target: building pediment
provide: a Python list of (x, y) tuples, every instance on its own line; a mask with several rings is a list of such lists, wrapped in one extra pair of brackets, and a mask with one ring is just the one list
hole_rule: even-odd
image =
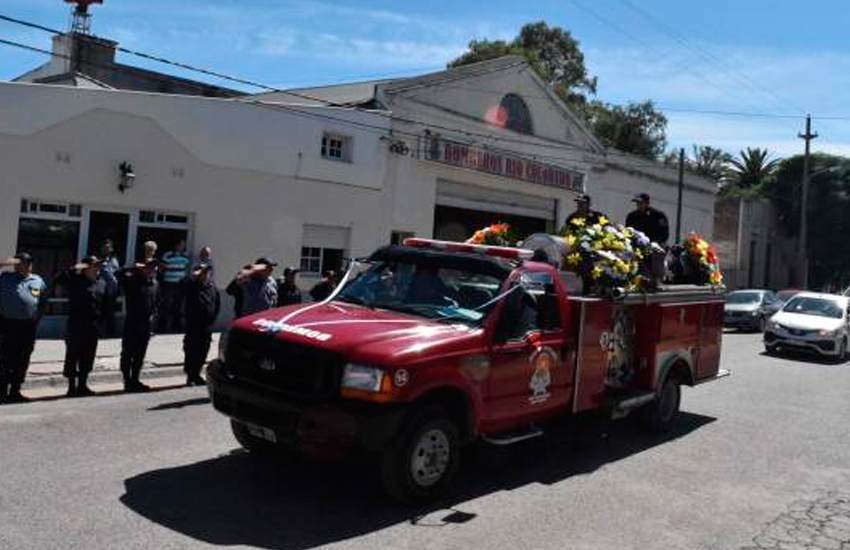
[(582, 120), (565, 105), (546, 85), (523, 58), (514, 55), (422, 76), (377, 85), (378, 99), (394, 114), (420, 120), (425, 116), (431, 118), (438, 112), (441, 123), (450, 126), (470, 124), (485, 128), (489, 126), (501, 129), (519, 139), (528, 136), (559, 143), (587, 152), (602, 153), (603, 148), (584, 125)]

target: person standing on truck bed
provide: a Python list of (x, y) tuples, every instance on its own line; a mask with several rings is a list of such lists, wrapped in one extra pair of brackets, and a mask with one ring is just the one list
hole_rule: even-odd
[(68, 328), (66, 338), (66, 350), (63, 373), (68, 381), (67, 397), (83, 397), (95, 394), (87, 385), (87, 379), (93, 368), (97, 350), (100, 328), (106, 316), (115, 313), (106, 309), (112, 302), (108, 301), (110, 295), (110, 283), (102, 276), (103, 261), (94, 256), (88, 256), (73, 267), (59, 274), (55, 280), (54, 285), (66, 289), (69, 301)]
[(13, 271), (3, 272), (0, 276), (0, 403), (22, 403), (30, 400), (19, 392), (24, 382), (34, 348), (37, 326), (43, 314), (46, 303), (45, 296), (46, 285), (41, 277), (32, 272), (33, 258), (29, 253), (21, 252), (14, 257), (0, 262), (0, 269), (11, 267)]
[(589, 194), (582, 194), (577, 196), (574, 200), (576, 204), (576, 211), (566, 218), (564, 227), (561, 232), (565, 234), (573, 221), (577, 219), (583, 219), (585, 225), (592, 225), (600, 223), (603, 214), (590, 208), (592, 200)]
[(140, 374), (144, 361), (158, 304), (159, 285), (156, 276), (158, 261), (154, 258), (150, 258), (146, 262), (137, 264), (133, 267), (119, 271), (117, 276), (125, 296), (126, 311), (120, 363), (124, 381), (124, 391), (128, 393), (149, 391), (150, 387), (140, 382)]
[(261, 257), (248, 269), (243, 269), (237, 276), (237, 284), (241, 287), (243, 298), (242, 315), (245, 316), (276, 307), (278, 300), (278, 291), (277, 284), (272, 276), (277, 263), (265, 257)]
[(626, 225), (642, 232), (652, 241), (664, 246), (669, 238), (669, 225), (667, 217), (664, 213), (650, 206), (650, 196), (646, 193), (640, 193), (632, 199), (636, 204), (637, 208), (629, 214), (626, 219)]
[(204, 387), (206, 383), (200, 374), (210, 349), (213, 326), (220, 310), (220, 299), (218, 291), (211, 280), (212, 266), (202, 262), (182, 283), (182, 292), (185, 298), (186, 330), (184, 337), (184, 368), (187, 378), (187, 386), (199, 385)]

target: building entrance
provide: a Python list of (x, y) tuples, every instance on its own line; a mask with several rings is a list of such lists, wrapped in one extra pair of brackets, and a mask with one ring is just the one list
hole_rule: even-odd
[(120, 265), (125, 265), (127, 261), (128, 242), (130, 221), (130, 215), (126, 213), (99, 211), (90, 211), (89, 216), (88, 230), (86, 250), (88, 254), (100, 256), (103, 243), (108, 239), (112, 242), (115, 256), (118, 260)]

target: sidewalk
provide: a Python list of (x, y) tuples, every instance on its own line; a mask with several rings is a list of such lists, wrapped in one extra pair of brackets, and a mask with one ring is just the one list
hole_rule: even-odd
[[(62, 375), (65, 350), (65, 343), (61, 340), (39, 339), (36, 343), (24, 389), (43, 388), (53, 386), (65, 386), (67, 382)], [(182, 334), (155, 335), (150, 341), (142, 374), (143, 379), (170, 377), (182, 375), (184, 354), (183, 356)], [(110, 384), (121, 381), (120, 364), (121, 338), (100, 339), (93, 371), (89, 379), (92, 386), (104, 383)], [(214, 333), (208, 360), (217, 357), (219, 333)]]

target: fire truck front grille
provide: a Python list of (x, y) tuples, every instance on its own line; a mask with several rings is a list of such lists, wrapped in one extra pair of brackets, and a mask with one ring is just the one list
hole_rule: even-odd
[(343, 360), (340, 356), (317, 348), (280, 340), (272, 334), (247, 332), (234, 330), (229, 335), (226, 360), (228, 370), (234, 377), (290, 395), (311, 400), (324, 400), (338, 394)]

